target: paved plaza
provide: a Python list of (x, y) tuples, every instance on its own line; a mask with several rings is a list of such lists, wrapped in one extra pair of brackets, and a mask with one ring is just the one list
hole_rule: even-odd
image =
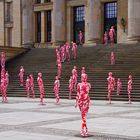
[[(46, 105), (39, 105), (39, 99), (15, 98), (10, 97), (8, 103), (4, 104), (0, 102), (0, 140), (79, 140), (83, 139), (80, 134), (81, 126), (81, 119), (79, 110), (74, 107), (75, 103), (75, 100), (60, 100), (61, 104), (59, 105), (55, 105), (55, 99), (45, 99)], [(91, 101), (90, 109), (87, 118), (87, 122), (90, 136), (84, 139), (88, 140), (140, 140), (140, 103), (134, 102), (136, 103), (129, 104), (126, 102), (114, 102), (110, 105), (105, 101)]]

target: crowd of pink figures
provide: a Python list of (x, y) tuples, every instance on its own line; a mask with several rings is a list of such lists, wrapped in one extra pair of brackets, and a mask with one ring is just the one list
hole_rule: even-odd
[[(74, 66), (71, 72), (70, 78), (68, 82), (69, 83), (69, 87), (68, 99), (72, 99), (72, 93), (75, 92), (76, 98), (76, 100), (75, 107), (79, 107), (81, 114), (82, 122), (81, 131), (81, 135), (83, 136), (87, 136), (88, 134), (88, 130), (86, 122), (86, 116), (88, 112), (90, 103), (89, 91), (91, 87), (90, 83), (87, 82), (88, 76), (86, 72), (86, 68), (84, 67), (81, 68), (81, 81), (82, 82), (78, 83), (78, 75), (77, 66)], [(76, 60), (77, 56), (76, 54), (77, 50), (77, 45), (76, 43), (72, 41), (70, 45), (67, 41), (63, 46), (61, 46), (58, 48), (56, 48), (56, 59), (57, 73), (55, 78), (53, 90), (55, 98), (56, 98), (56, 104), (59, 105), (60, 103), (60, 97), (59, 93), (60, 89), (60, 82), (62, 70), (62, 63), (69, 62), (70, 62), (71, 59), (70, 54), (70, 50), (72, 53), (72, 59)], [(1, 80), (0, 87), (2, 95), (2, 102), (6, 103), (7, 101), (7, 94), (6, 96), (8, 86), (9, 84), (9, 76), (8, 71), (5, 70), (5, 64), (6, 56), (4, 50), (3, 52), (2, 50), (0, 60), (1, 58)], [(26, 88), (26, 93), (28, 98), (30, 97), (35, 98), (34, 85), (34, 79), (33, 74), (29, 74), (27, 77), (26, 81), (24, 81), (24, 72), (25, 74), (24, 66), (21, 65), (20, 68), (18, 76), (19, 76), (19, 85)], [(117, 90), (116, 92), (116, 96), (119, 96), (122, 89), (122, 83), (120, 78), (117, 79), (117, 82), (115, 82), (115, 79), (112, 72), (110, 72), (109, 71), (107, 80), (108, 84), (108, 93), (107, 97), (110, 105), (111, 103), (112, 92), (115, 90), (115, 85)], [(40, 95), (40, 104), (44, 106), (44, 88), (43, 77), (41, 72), (38, 73), (37, 81), (39, 89)], [(109, 33), (105, 32), (104, 37), (104, 44), (106, 45), (108, 44), (108, 40), (110, 37), (110, 44), (112, 48), (114, 45), (114, 39), (115, 31), (113, 25), (109, 31)], [(132, 77), (133, 76), (129, 75), (128, 80), (128, 87), (127, 85), (128, 97), (129, 103), (131, 103), (131, 99), (132, 83)], [(115, 53), (112, 50), (110, 58), (110, 63), (111, 65), (115, 65), (116, 59)], [(83, 34), (81, 30), (79, 33), (79, 43), (82, 44), (83, 36)]]

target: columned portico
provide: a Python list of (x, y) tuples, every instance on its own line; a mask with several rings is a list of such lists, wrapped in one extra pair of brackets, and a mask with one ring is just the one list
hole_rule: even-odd
[(65, 0), (53, 0), (53, 4), (52, 19), (52, 40), (53, 46), (56, 46), (65, 42), (66, 40), (66, 33), (65, 29), (66, 29), (65, 25), (66, 27), (65, 22)]
[(140, 27), (139, 29), (140, 25), (140, 14), (139, 16), (140, 10), (140, 0), (128, 0), (128, 42), (132, 43), (130, 42), (135, 43), (140, 42)]

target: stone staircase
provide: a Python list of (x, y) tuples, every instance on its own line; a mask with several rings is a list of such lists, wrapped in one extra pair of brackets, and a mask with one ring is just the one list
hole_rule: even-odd
[[(120, 78), (123, 84), (122, 89), (120, 96), (116, 96), (116, 90), (112, 94), (113, 100), (124, 101), (128, 101), (127, 94), (127, 85), (128, 75), (131, 74), (133, 78), (133, 82), (132, 99), (134, 101), (140, 101), (140, 45), (115, 45), (114, 49), (109, 46), (98, 45), (93, 47), (79, 47), (77, 51), (77, 60), (71, 60), (70, 62), (66, 62), (62, 64), (62, 69), (63, 73), (61, 77), (60, 84), (61, 82), (60, 97), (63, 98), (68, 98), (68, 91), (69, 93), (68, 84), (69, 78), (71, 74), (71, 70), (75, 64), (78, 68), (78, 81), (80, 81), (80, 77), (81, 67), (85, 65), (88, 76), (88, 80), (91, 84), (92, 88), (91, 87), (90, 95), (91, 99), (102, 100), (106, 100), (107, 94), (107, 80), (106, 80), (109, 71), (112, 71), (115, 78)], [(26, 92), (24, 86), (23, 88), (19, 86), (19, 80), (18, 76), (20, 65), (23, 65), (25, 70), (25, 80), (27, 75), (31, 73), (34, 75), (35, 85), (35, 91), (36, 97), (39, 97), (39, 94), (37, 82), (36, 80), (38, 71), (43, 73), (43, 77), (45, 88), (45, 98), (54, 98), (53, 87), (53, 83), (55, 79), (57, 72), (56, 62), (55, 49), (49, 49), (45, 48), (43, 49), (37, 48), (33, 48), (27, 53), (15, 59), (11, 62), (7, 64), (7, 68), (10, 74), (10, 84), (8, 90), (8, 96), (13, 96), (26, 97)], [(110, 65), (110, 55), (111, 51), (114, 51), (116, 55), (116, 65)], [(72, 93), (72, 98), (75, 99), (76, 93)]]
[(3, 47), (5, 46), (0, 46), (0, 52), (4, 51), (6, 54), (6, 60), (7, 62), (10, 61), (16, 57), (22, 54), (27, 52), (29, 49), (25, 48), (13, 47), (5, 47), (7, 46)]

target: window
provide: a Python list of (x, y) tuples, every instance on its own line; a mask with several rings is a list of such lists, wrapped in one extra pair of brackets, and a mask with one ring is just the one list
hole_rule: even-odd
[(51, 2), (51, 0), (44, 0), (45, 3)]
[(5, 7), (5, 14), (6, 12), (5, 21), (8, 22), (12, 22), (13, 20), (13, 6), (12, 8), (13, 4), (12, 2), (6, 2), (8, 3), (4, 3), (6, 4)]
[(41, 0), (36, 0), (36, 3), (41, 3)]
[(116, 2), (112, 2), (110, 3), (106, 3), (105, 6), (105, 12), (106, 10), (105, 18), (116, 18), (117, 16), (117, 3)]
[(36, 42), (41, 42), (41, 12), (36, 12)]
[(84, 6), (79, 6), (81, 7), (75, 7), (74, 11), (75, 9), (75, 19), (77, 22), (84, 21)]
[(47, 35), (46, 41), (49, 42), (51, 41), (51, 10), (48, 10), (46, 13), (46, 25), (47, 23), (46, 27), (47, 25), (46, 32), (46, 37)]

